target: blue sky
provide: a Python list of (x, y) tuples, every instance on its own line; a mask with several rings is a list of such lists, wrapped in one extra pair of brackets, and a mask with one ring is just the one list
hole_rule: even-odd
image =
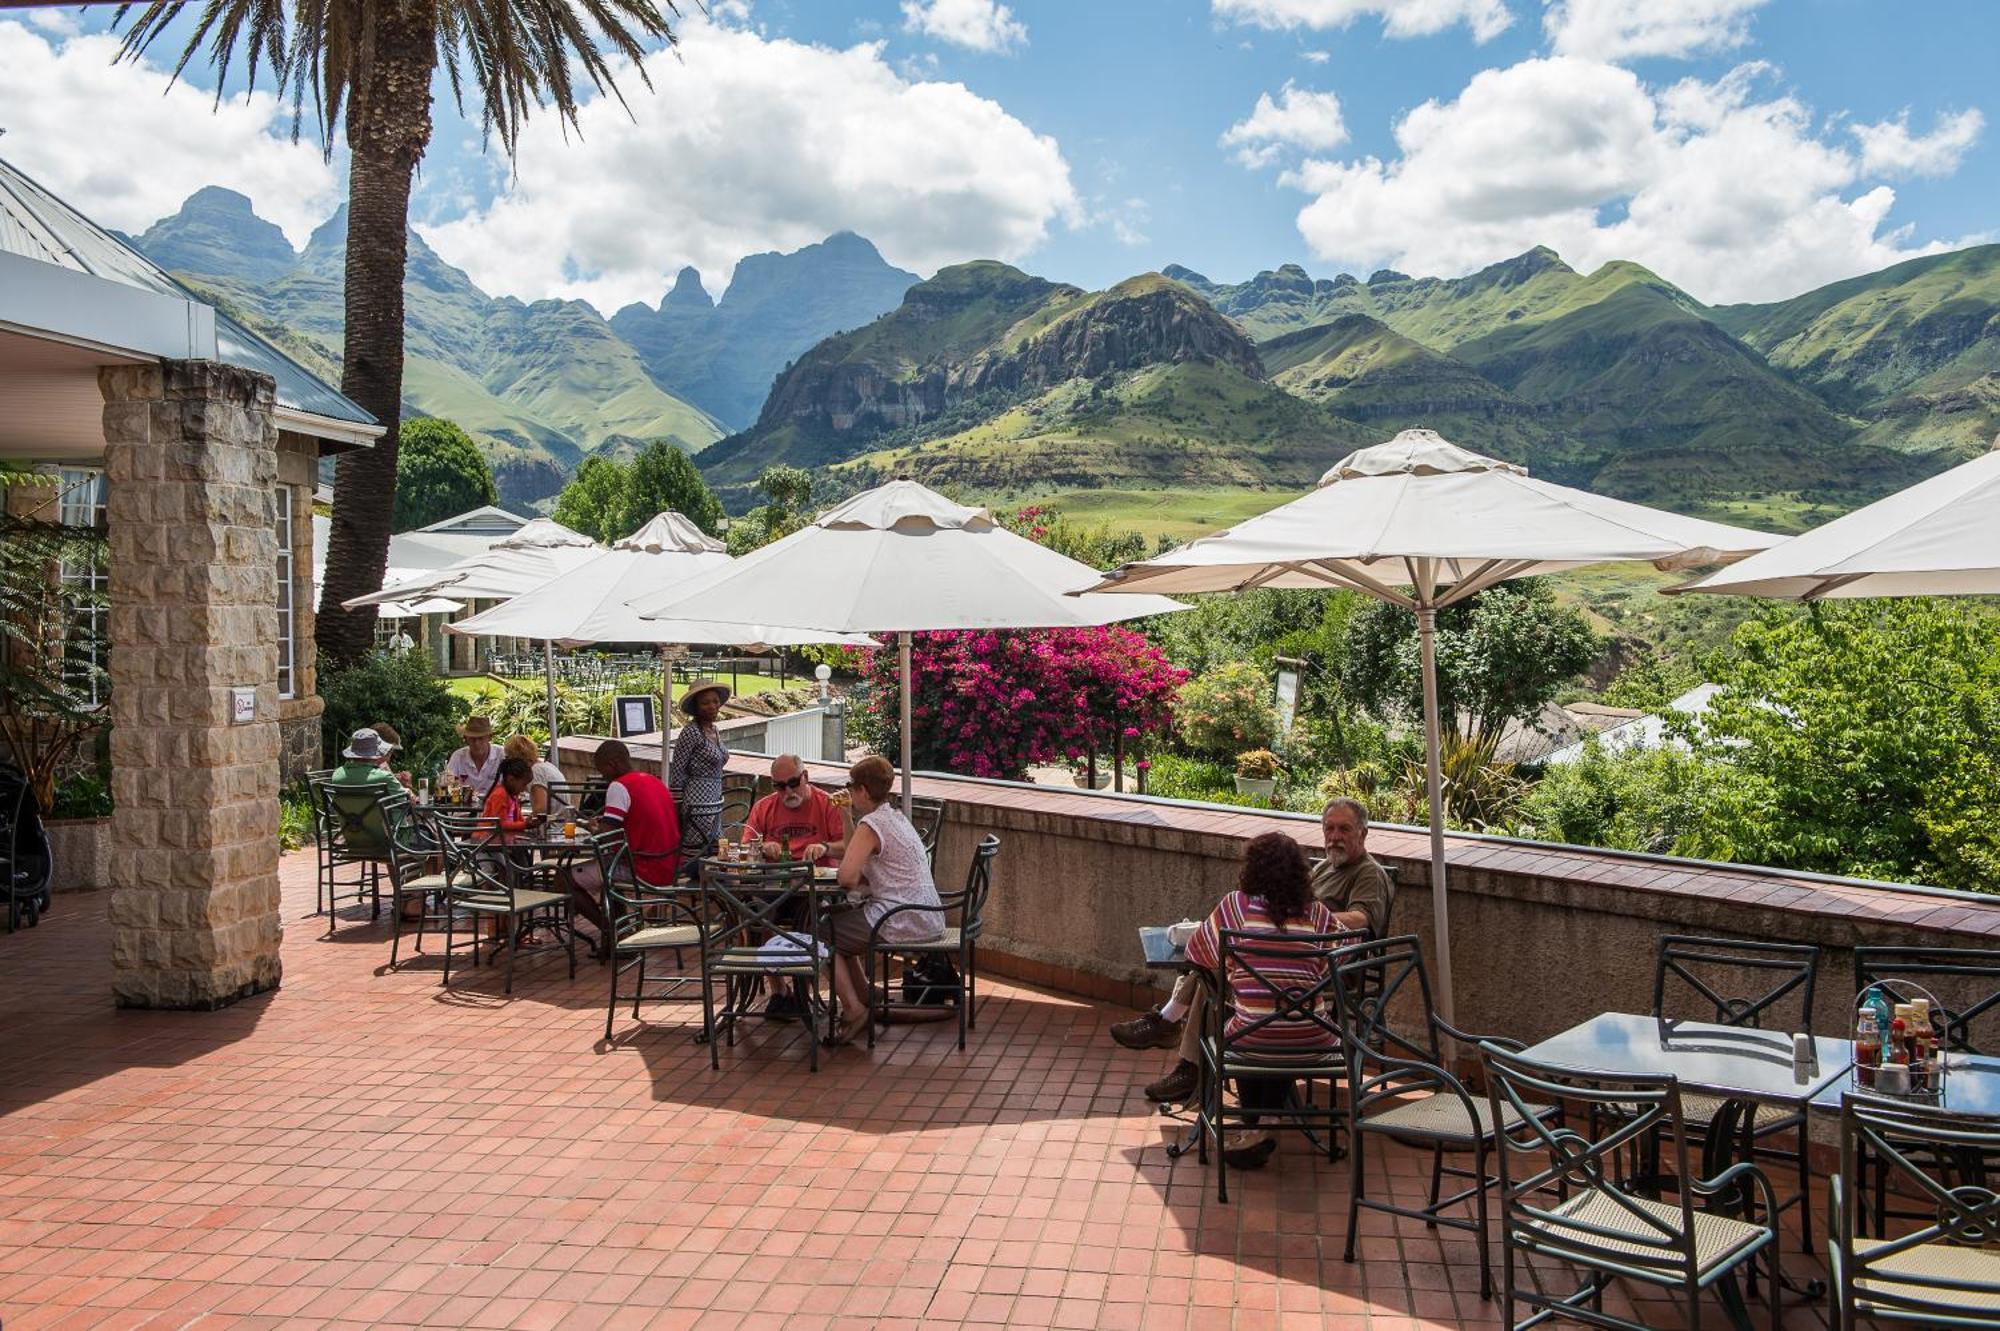
[[(993, 255), (1092, 288), (1175, 261), (1228, 281), (1289, 260), (1321, 275), (1386, 267), (1451, 275), (1547, 242), (1581, 268), (1632, 257), (1709, 300), (1776, 298), (1927, 250), (2000, 237), (1987, 55), (2000, 44), (2000, 5), (1971, 0), (1392, 0), (723, 0), (685, 25), (681, 56), (652, 59), (653, 96), (626, 80), (635, 117), (592, 107), (580, 143), (565, 141), (548, 117), (527, 134), (515, 172), (444, 106), (414, 208), (423, 234), (490, 291), (586, 297), (603, 308), (660, 295), (681, 263), (696, 264), (715, 293), (743, 253), (796, 246), (843, 227), (871, 236), (891, 260), (926, 273), (943, 263)], [(163, 95), (160, 68), (108, 65), (101, 10), (0, 20), (0, 151), (112, 226), (140, 228), (204, 182), (238, 187), (299, 243), (339, 197), (343, 161), (285, 141), (286, 118), (270, 100)]]

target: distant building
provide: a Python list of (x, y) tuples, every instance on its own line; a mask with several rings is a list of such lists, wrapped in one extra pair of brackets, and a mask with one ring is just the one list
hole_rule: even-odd
[[(1597, 743), (1606, 751), (1669, 746), (1685, 750), (1686, 743), (1667, 734), (1668, 717), (1658, 714), (1643, 714), (1604, 730), (1596, 736)], [(1679, 716), (1698, 718), (1705, 714), (1721, 686), (1704, 682), (1671, 701), (1667, 710)], [(1580, 741), (1550, 752), (1542, 761), (1550, 765), (1573, 762), (1582, 756), (1586, 744)]]

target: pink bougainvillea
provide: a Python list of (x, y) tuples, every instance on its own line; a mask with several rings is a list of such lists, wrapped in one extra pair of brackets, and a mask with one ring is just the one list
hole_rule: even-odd
[[(912, 635), (912, 745), (915, 766), (988, 777), (1019, 778), (1032, 765), (1080, 761), (1092, 753), (1109, 753), (1117, 736), (1128, 745), (1169, 728), (1173, 700), (1185, 675), (1136, 632), (1116, 626), (1058, 630), (937, 632)], [(867, 704), (873, 729), (894, 752), (900, 692), (895, 651), (864, 653), (863, 671), (872, 685)]]

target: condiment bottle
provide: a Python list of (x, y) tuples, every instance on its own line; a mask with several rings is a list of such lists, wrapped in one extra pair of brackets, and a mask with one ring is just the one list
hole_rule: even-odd
[(1872, 1006), (1864, 1001), (1857, 1015), (1855, 1046), (1855, 1063), (1859, 1084), (1865, 1088), (1875, 1087), (1877, 1080), (1877, 1069), (1882, 1060), (1882, 1035)]
[(1892, 1020), (1884, 1064), (1892, 1066), (1907, 1066), (1909, 1059), (1907, 1043), (1907, 1027), (1903, 1018), (1899, 1016)]

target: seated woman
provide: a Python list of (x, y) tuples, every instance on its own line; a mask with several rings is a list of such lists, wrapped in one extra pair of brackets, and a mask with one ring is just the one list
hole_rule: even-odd
[[(838, 869), (838, 882), (851, 896), (862, 893), (858, 906), (834, 912), (825, 921), (835, 955), (833, 970), (835, 990), (845, 1015), (836, 1038), (844, 1043), (865, 1030), (871, 1016), (867, 978), (860, 959), (868, 946), (872, 928), (887, 917), (880, 934), (884, 942), (924, 942), (938, 939), (944, 932), (944, 917), (925, 848), (915, 828), (890, 799), (897, 779), (895, 769), (885, 758), (871, 755), (852, 765), (848, 785), (856, 821)], [(928, 907), (889, 914), (900, 906)]]
[(554, 796), (551, 786), (564, 783), (564, 776), (559, 767), (543, 758), (538, 747), (532, 739), (524, 734), (516, 733), (506, 740), (502, 750), (506, 758), (517, 758), (529, 765), (530, 778), (526, 811), (558, 823), (575, 815), (567, 801)]
[[(1332, 1028), (1298, 1016), (1255, 1025), (1280, 1010), (1273, 984), (1293, 993), (1322, 983), (1327, 973), (1326, 946), (1306, 941), (1283, 942), (1285, 935), (1334, 934), (1340, 927), (1329, 907), (1312, 895), (1309, 865), (1302, 850), (1288, 834), (1263, 833), (1248, 843), (1236, 890), (1226, 894), (1185, 946), (1189, 964), (1212, 971), (1222, 954), (1220, 930), (1267, 933), (1274, 941), (1247, 961), (1259, 974), (1251, 975), (1245, 964), (1232, 957), (1226, 978), (1232, 1000), (1226, 1033), (1245, 1048), (1273, 1054), (1313, 1054), (1336, 1044)], [(1224, 1158), (1234, 1168), (1260, 1168), (1276, 1150), (1276, 1141), (1250, 1118), (1250, 1131), (1230, 1134)], [(1245, 1110), (1279, 1110), (1294, 1086), (1291, 1078), (1276, 1076), (1238, 1079), (1239, 1102)]]

